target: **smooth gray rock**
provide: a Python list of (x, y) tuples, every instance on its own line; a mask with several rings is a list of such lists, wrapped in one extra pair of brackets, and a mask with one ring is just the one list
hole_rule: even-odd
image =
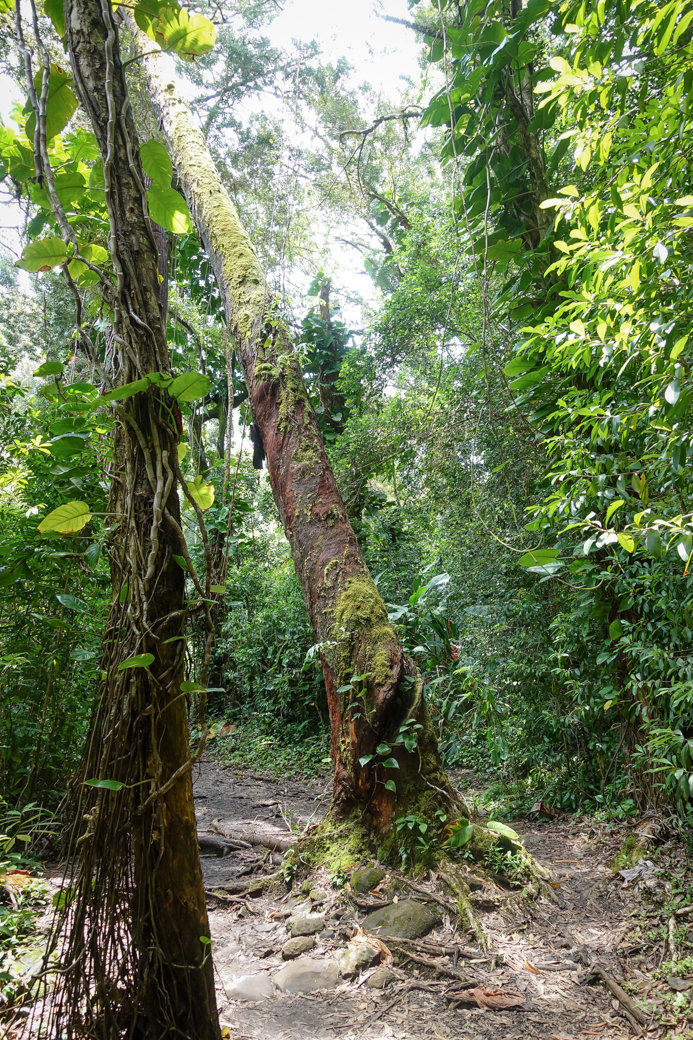
[(281, 955), (284, 960), (291, 960), (312, 949), (315, 945), (315, 936), (300, 935), (290, 939), (281, 947)]
[(254, 1001), (270, 998), (274, 995), (275, 986), (271, 978), (266, 974), (255, 975), (239, 977), (225, 987), (226, 993), (229, 999), (239, 1000)]
[(274, 983), (285, 993), (291, 994), (302, 993), (334, 988), (337, 984), (339, 973), (337, 965), (333, 960), (320, 960), (313, 958), (303, 957), (288, 963), (273, 976)]
[(377, 886), (381, 880), (385, 877), (385, 871), (375, 867), (369, 867), (355, 870), (351, 875), (349, 879), (352, 889), (358, 893), (367, 893)]
[(287, 927), (292, 937), (312, 935), (324, 930), (325, 924), (324, 915), (303, 913), (290, 917), (287, 922)]
[(373, 989), (384, 989), (395, 976), (391, 970), (385, 965), (380, 965), (375, 970), (371, 976), (366, 980), (365, 987)]
[(437, 911), (430, 906), (411, 899), (405, 899), (397, 903), (375, 911), (365, 917), (362, 926), (365, 931), (370, 933), (402, 938), (420, 938), (432, 930), (441, 920), (440, 916)]
[(339, 952), (336, 957), (340, 973), (345, 979), (352, 979), (358, 977), (362, 972), (371, 967), (380, 956), (379, 952), (362, 942), (354, 942)]
[(685, 992), (693, 987), (693, 980), (689, 979), (683, 979), (676, 977), (666, 977), (667, 983), (671, 989), (680, 992)]

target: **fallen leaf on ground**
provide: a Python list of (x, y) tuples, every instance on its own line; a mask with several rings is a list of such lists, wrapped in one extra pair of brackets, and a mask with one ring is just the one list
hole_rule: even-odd
[(524, 1003), (523, 997), (514, 991), (492, 990), (480, 986), (473, 988), (454, 994), (455, 999), (463, 1003), (474, 1004), (481, 1008), (490, 1009), (505, 1009), (520, 1006)]
[(541, 974), (541, 971), (530, 962), (527, 960), (525, 960), (524, 965), (524, 969), (534, 974)]
[(530, 810), (531, 813), (544, 815), (549, 818), (554, 818), (560, 815), (559, 811), (552, 807), (542, 800), (536, 801)]
[(655, 873), (655, 865), (653, 861), (649, 860), (641, 859), (634, 867), (620, 870), (617, 873), (629, 884), (638, 879), (652, 877)]
[(12, 869), (5, 872), (4, 876), (0, 879), (7, 889), (19, 889), (31, 884), (32, 878), (30, 872), (26, 870)]

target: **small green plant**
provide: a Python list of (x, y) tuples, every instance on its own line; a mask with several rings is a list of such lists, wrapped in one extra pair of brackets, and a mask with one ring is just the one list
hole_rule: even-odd
[(402, 868), (412, 865), (429, 863), (435, 851), (439, 846), (438, 836), (429, 834), (429, 825), (426, 820), (413, 814), (396, 818), (395, 823), (401, 864)]
[(348, 876), (346, 872), (342, 870), (337, 870), (332, 873), (330, 880), (333, 887), (340, 889), (344, 888)]

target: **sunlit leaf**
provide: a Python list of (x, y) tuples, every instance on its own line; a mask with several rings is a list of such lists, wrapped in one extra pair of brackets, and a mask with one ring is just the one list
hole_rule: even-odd
[(171, 187), (164, 187), (158, 184), (154, 184), (147, 190), (147, 196), (150, 218), (166, 230), (176, 234), (189, 234), (193, 228), (192, 219), (186, 202), (182, 195)]
[(492, 820), (487, 822), (485, 826), (486, 829), (499, 834), (514, 841), (519, 841), (519, 836), (516, 831), (501, 822)]
[(172, 51), (185, 59), (189, 59), (203, 54), (212, 49), (216, 41), (216, 28), (204, 15), (189, 13), (186, 8), (169, 6), (164, 8), (154, 26), (157, 41), (166, 50)]
[(171, 183), (173, 168), (172, 162), (165, 147), (156, 140), (152, 139), (143, 144), (140, 149), (140, 155), (144, 171), (154, 184), (167, 189)]
[[(66, 30), (63, 0), (45, 0), (44, 7), (45, 14), (50, 18), (59, 36), (62, 38), (66, 35)], [(0, 4), (8, 1), (6, 0), (0, 0)]]
[[(60, 66), (53, 64), (50, 69), (48, 93), (46, 104), (46, 136), (48, 143), (62, 131), (78, 108), (78, 101), (72, 89), (72, 79)], [(29, 140), (33, 140), (36, 123), (36, 114), (32, 111), (27, 118), (26, 127), (26, 133)], [(34, 80), (37, 96), (41, 97), (43, 69), (35, 75)]]
[(68, 256), (67, 246), (63, 240), (55, 236), (51, 236), (27, 244), (23, 251), (21, 260), (17, 261), (17, 266), (29, 272), (48, 271), (54, 267), (64, 263)]
[(215, 490), (213, 485), (204, 481), (202, 476), (198, 475), (188, 485), (188, 489), (191, 497), (199, 507), (203, 511), (211, 507), (214, 501), (215, 494)]
[(62, 363), (58, 362), (45, 362), (33, 371), (33, 375), (36, 377), (40, 377), (52, 375), (61, 375), (64, 367)]
[(39, 532), (43, 534), (54, 532), (62, 534), (72, 533), (80, 530), (91, 520), (92, 514), (86, 503), (74, 500), (56, 508), (44, 518), (38, 526)]

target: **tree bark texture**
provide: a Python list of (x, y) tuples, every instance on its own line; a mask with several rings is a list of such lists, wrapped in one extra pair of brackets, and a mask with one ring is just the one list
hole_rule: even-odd
[[(184, 573), (172, 556), (187, 552), (181, 530), (176, 476), (178, 435), (172, 398), (154, 385), (118, 405), (110, 512), (116, 524), (107, 540), (113, 590), (102, 663), (103, 679), (80, 781), (111, 781), (111, 788), (80, 784), (75, 834), (77, 855), (63, 924), (68, 928), (52, 1014), (56, 1035), (157, 1040), (163, 1036), (201, 1040), (218, 1040), (219, 1029), (193, 802), (186, 700), (180, 689), (184, 658)], [(102, 157), (114, 286), (109, 295), (121, 383), (133, 381), (153, 372), (170, 373), (156, 246), (147, 212), (144, 180), (111, 6), (106, 0), (65, 0), (68, 48), (77, 92), (93, 128)]]
[[(363, 820), (370, 829), (387, 832), (396, 809), (447, 787), (416, 668), (404, 654), (381, 597), (369, 573), (340, 496), (291, 341), (270, 294), (255, 249), (220, 178), (203, 137), (186, 103), (180, 99), (151, 43), (126, 15), (144, 66), (152, 98), (193, 217), (214, 266), (235, 351), (243, 367), (254, 420), (262, 435), (271, 485), (321, 653), (331, 724), (331, 750), (335, 769), (334, 806), (368, 811)], [(398, 738), (403, 725), (419, 736), (414, 750), (408, 753)], [(385, 742), (393, 749), (387, 758), (375, 752)], [(383, 766), (392, 757), (400, 768)], [(393, 780), (396, 793), (384, 785)]]

